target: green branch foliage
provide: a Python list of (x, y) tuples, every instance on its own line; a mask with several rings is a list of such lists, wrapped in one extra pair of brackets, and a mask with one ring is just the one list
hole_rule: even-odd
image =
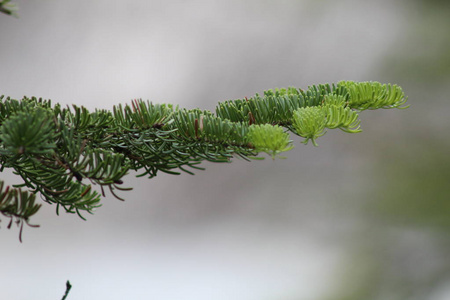
[(11, 1), (9, 0), (2, 0), (4, 1), (0, 1), (0, 12), (9, 15), (16, 16), (17, 18), (17, 12), (18, 8), (17, 4), (11, 3)]
[(39, 225), (32, 225), (29, 223), (29, 218), (36, 213), (39, 209), (41, 205), (39, 204), (35, 204), (35, 195), (26, 191), (22, 191), (16, 188), (10, 189), (9, 185), (4, 191), (3, 189), (4, 183), (0, 181), (0, 211), (2, 215), (10, 219), (9, 225), (6, 227), (9, 229), (14, 221), (20, 228), (19, 240), (21, 241), (23, 226), (24, 223), (32, 227), (39, 227)]
[(0, 171), (10, 167), (15, 174), (22, 178), (22, 183), (0, 192), (0, 211), (6, 216), (28, 224), (29, 218), (37, 212), (40, 206), (35, 204), (35, 195), (39, 193), (44, 202), (56, 205), (58, 214), (60, 207), (69, 213), (77, 213), (81, 218), (83, 212), (91, 213), (98, 207), (106, 187), (116, 198), (121, 199), (117, 192), (131, 189), (122, 187), (124, 177), (130, 170), (137, 171), (139, 176), (154, 177), (160, 172), (172, 174), (189, 173), (202, 168), (198, 165), (203, 161), (218, 162), (228, 162), (235, 156), (245, 159), (263, 159), (258, 155), (265, 152), (274, 158), (294, 147), (289, 132), (301, 137), (317, 146), (316, 139), (326, 133), (326, 129), (339, 128), (345, 132), (354, 133), (361, 131), (358, 113), (363, 110), (382, 108), (405, 108), (406, 98), (401, 88), (395, 85), (367, 82), (342, 81), (336, 84), (311, 86), (306, 90), (291, 88), (270, 90), (250, 98), (222, 102), (217, 105), (215, 113), (198, 109), (187, 110), (168, 104), (154, 104), (147, 101), (135, 100), (129, 105), (114, 106), (112, 111), (98, 109), (92, 112), (81, 106), (63, 107), (59, 104), (52, 105), (51, 101), (33, 98), (24, 98), (20, 101), (0, 96)]

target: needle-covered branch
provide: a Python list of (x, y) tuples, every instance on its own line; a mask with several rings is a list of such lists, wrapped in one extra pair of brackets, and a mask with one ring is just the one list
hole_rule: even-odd
[[(291, 88), (270, 90), (254, 97), (218, 103), (215, 113), (198, 109), (187, 110), (168, 104), (155, 104), (149, 101), (135, 100), (130, 104), (114, 106), (112, 111), (98, 109), (92, 112), (81, 106), (63, 107), (59, 104), (52, 105), (51, 101), (34, 98), (15, 99), (0, 97), (0, 171), (8, 167), (23, 180), (12, 189), (0, 190), (0, 210), (5, 216), (28, 224), (29, 218), (37, 212), (41, 205), (35, 203), (35, 195), (39, 194), (45, 202), (57, 205), (57, 213), (61, 207), (67, 212), (80, 215), (84, 212), (92, 213), (100, 204), (101, 197), (105, 195), (105, 187), (116, 197), (121, 199), (116, 192), (131, 189), (122, 187), (124, 177), (130, 170), (137, 171), (139, 176), (155, 177), (159, 171), (170, 174), (193, 173), (202, 161), (221, 162), (230, 162), (232, 157), (240, 157), (244, 159), (263, 159), (258, 155), (264, 152), (275, 158), (294, 147), (289, 133), (305, 138), (304, 144), (310, 140), (317, 146), (316, 139), (326, 133), (326, 129), (338, 128), (349, 133), (361, 132), (358, 112), (366, 109), (389, 108), (405, 108), (406, 98), (401, 88), (395, 85), (367, 82), (342, 81), (336, 84), (311, 86), (306, 90)], [(23, 192), (17, 188), (29, 190)]]
[(17, 18), (17, 12), (18, 8), (17, 4), (11, 3), (11, 1), (9, 0), (2, 0), (4, 1), (0, 1), (0, 12), (9, 15), (16, 16)]

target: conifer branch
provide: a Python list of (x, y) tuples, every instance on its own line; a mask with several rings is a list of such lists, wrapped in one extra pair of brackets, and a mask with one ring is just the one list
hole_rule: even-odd
[[(105, 186), (116, 198), (123, 200), (116, 192), (132, 189), (122, 186), (124, 176), (131, 170), (138, 172), (138, 177), (145, 176), (152, 178), (160, 172), (179, 175), (182, 171), (192, 175), (194, 170), (203, 170), (199, 165), (202, 161), (229, 162), (234, 156), (246, 159), (262, 159), (258, 154), (266, 153), (274, 158), (294, 147), (289, 132), (301, 137), (317, 146), (316, 139), (326, 133), (326, 129), (338, 128), (349, 133), (361, 132), (358, 112), (369, 109), (388, 108), (405, 108), (406, 98), (401, 88), (395, 85), (367, 82), (342, 81), (332, 85), (326, 84), (311, 86), (306, 90), (291, 88), (270, 90), (250, 98), (225, 101), (218, 104), (215, 113), (198, 109), (187, 110), (168, 104), (155, 104), (149, 101), (133, 100), (131, 104), (114, 106), (112, 111), (95, 109), (92, 113), (83, 107), (74, 106), (62, 108), (59, 104), (52, 105), (51, 101), (34, 98), (24, 98), (19, 101), (9, 98), (0, 97), (0, 171), (10, 167), (24, 182), (2, 192), (3, 182), (0, 186), (0, 211), (5, 216), (27, 224), (30, 217), (39, 210), (40, 205), (35, 203), (35, 195), (39, 193), (45, 203), (56, 204), (58, 214), (61, 207), (68, 213), (76, 213), (83, 219), (83, 212), (92, 213), (100, 204), (101, 197), (105, 195)], [(20, 188), (27, 188), (28, 192), (22, 192)], [(100, 186), (100, 192), (95, 190), (95, 186)]]
[(18, 8), (17, 4), (11, 3), (11, 0), (2, 0), (4, 1), (0, 1), (0, 12), (3, 13), (17, 17), (17, 13)]

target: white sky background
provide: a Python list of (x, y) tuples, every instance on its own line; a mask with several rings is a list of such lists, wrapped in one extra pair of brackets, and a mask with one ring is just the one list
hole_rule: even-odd
[[(122, 193), (125, 203), (108, 196), (99, 210), (85, 222), (73, 215), (55, 215), (54, 207), (45, 205), (32, 222), (42, 225), (39, 229), (25, 228), (22, 245), (18, 241), (18, 230), (6, 230), (6, 219), (1, 224), (0, 298), (13, 300), (61, 299), (67, 278), (74, 284), (69, 299), (246, 299), (314, 299), (333, 281), (333, 272), (340, 255), (338, 233), (352, 233), (352, 221), (344, 218), (348, 209), (341, 209), (348, 197), (360, 197), (368, 168), (367, 159), (361, 152), (370, 148), (370, 124), (364, 124), (367, 131), (357, 136), (332, 131), (319, 141), (320, 147), (305, 146), (295, 141), (296, 148), (283, 160), (246, 163), (238, 160), (226, 165), (203, 164), (208, 169), (195, 175), (170, 176), (162, 174), (153, 180), (126, 178), (125, 185), (135, 187), (132, 192)], [(385, 80), (376, 77), (378, 64), (404, 25), (401, 11), (390, 1), (88, 1), (37, 1), (20, 1), (19, 20), (0, 14), (0, 93), (16, 98), (24, 95), (41, 97), (65, 104), (83, 105), (91, 109), (107, 108), (139, 98), (213, 110), (217, 101), (246, 97), (270, 88), (293, 86), (305, 88), (309, 85), (344, 80)], [(16, 183), (11, 176), (6, 183)]]

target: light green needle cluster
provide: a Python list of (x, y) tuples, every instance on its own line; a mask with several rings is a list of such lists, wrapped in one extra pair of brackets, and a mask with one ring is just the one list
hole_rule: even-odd
[(321, 136), (325, 134), (326, 119), (326, 115), (324, 111), (321, 107), (307, 107), (298, 109), (294, 113), (293, 126), (297, 134), (305, 138), (304, 144), (307, 144), (310, 139), (312, 141), (313, 145), (318, 146), (316, 139)]
[(371, 81), (366, 82), (342, 81), (337, 84), (345, 88), (348, 95), (349, 102), (349, 106), (355, 109), (361, 110), (385, 108), (406, 108), (409, 106), (404, 106), (407, 100), (401, 87), (397, 85), (385, 84)]
[(294, 148), (288, 134), (282, 127), (275, 125), (267, 124), (262, 125), (252, 125), (249, 127), (248, 138), (250, 144), (254, 147), (257, 152), (264, 152), (269, 154), (274, 159), (279, 153), (288, 151)]

